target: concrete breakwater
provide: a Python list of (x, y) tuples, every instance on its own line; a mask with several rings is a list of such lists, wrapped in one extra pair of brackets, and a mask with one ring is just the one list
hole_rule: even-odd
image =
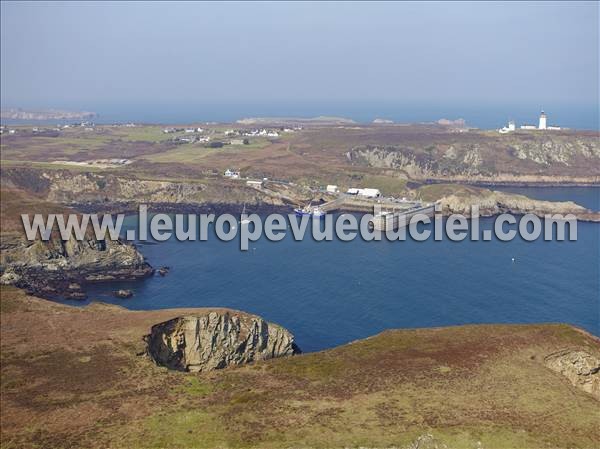
[(391, 229), (396, 229), (408, 225), (413, 217), (417, 215), (421, 215), (429, 217), (433, 217), (435, 210), (435, 204), (428, 204), (426, 205), (414, 206), (408, 209), (392, 210), (383, 211), (375, 215), (372, 221), (375, 230), (384, 231)]

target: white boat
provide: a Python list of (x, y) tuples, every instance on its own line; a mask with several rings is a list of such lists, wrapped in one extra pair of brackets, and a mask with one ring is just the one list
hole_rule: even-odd
[(242, 218), (240, 222), (241, 225), (248, 225), (251, 221), (251, 220), (247, 218), (243, 218), (244, 215), (246, 215), (246, 206), (244, 203), (243, 209), (241, 214)]
[(322, 218), (327, 214), (321, 207), (317, 206), (311, 206), (310, 204), (302, 208), (298, 208), (294, 209), (296, 216), (311, 216), (314, 218)]
[(325, 216), (326, 214), (326, 212), (321, 208), (317, 206), (315, 207), (313, 207), (312, 214), (313, 217), (317, 218), (321, 218)]

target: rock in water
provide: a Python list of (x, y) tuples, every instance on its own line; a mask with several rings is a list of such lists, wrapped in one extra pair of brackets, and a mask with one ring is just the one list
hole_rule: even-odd
[(125, 299), (130, 298), (133, 296), (133, 291), (128, 289), (121, 289), (114, 292), (114, 296), (116, 297)]
[(281, 326), (267, 322), (260, 317), (232, 311), (219, 311), (200, 315), (179, 317), (153, 326), (149, 335), (145, 337), (149, 356), (159, 365), (176, 370), (202, 372), (250, 362), (301, 353), (294, 341), (294, 336)]
[(163, 277), (170, 271), (170, 267), (166, 266), (161, 266), (157, 271), (160, 276)]

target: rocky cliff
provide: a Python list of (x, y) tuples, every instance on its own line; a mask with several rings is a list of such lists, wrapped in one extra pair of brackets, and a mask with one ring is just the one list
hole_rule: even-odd
[(205, 315), (183, 316), (153, 326), (150, 333), (146, 338), (147, 344), (147, 353), (158, 364), (172, 369), (184, 371), (206, 371), (299, 353), (299, 348), (295, 345), (293, 334), (280, 326), (267, 322), (260, 317), (236, 312), (223, 311), (225, 312), (211, 312)]
[(478, 206), (480, 216), (490, 216), (503, 213), (522, 214), (530, 213), (542, 217), (546, 215), (563, 214), (563, 215), (572, 214), (582, 221), (600, 221), (600, 212), (586, 209), (586, 208), (571, 201), (546, 201), (533, 199), (522, 195), (469, 186), (453, 184), (432, 184), (423, 186), (416, 190), (416, 194), (420, 199), (433, 202), (439, 201), (445, 214), (459, 214), (470, 216), (472, 206)]
[(0, 251), (0, 283), (15, 285), (28, 291), (46, 297), (60, 296), (75, 299), (85, 298), (84, 283), (111, 280), (127, 280), (143, 278), (152, 274), (153, 270), (134, 246), (115, 240), (99, 240), (89, 234), (82, 242), (74, 238), (64, 241), (57, 235), (53, 235), (48, 241), (38, 240), (31, 242), (20, 236), (11, 236), (3, 235)]
[(117, 240), (113, 241), (108, 238), (98, 239), (90, 228), (82, 240), (78, 240), (73, 236), (64, 242), (56, 229), (47, 241), (38, 238), (32, 242), (26, 239), (20, 214), (38, 213), (45, 217), (49, 214), (72, 214), (77, 212), (62, 205), (41, 200), (36, 196), (23, 190), (3, 188), (0, 217), (2, 231), (0, 235), (0, 282), (4, 284), (14, 284), (44, 297), (63, 296), (74, 298), (81, 298), (85, 296), (82, 284), (99, 280), (134, 279), (146, 276), (152, 273), (152, 269), (135, 247)]
[(600, 359), (584, 351), (567, 349), (548, 355), (545, 359), (546, 366), (554, 371), (563, 375), (575, 386), (589, 393), (600, 401)]
[(272, 206), (280, 206), (297, 200), (289, 197), (294, 192), (280, 191), (279, 185), (277, 189), (268, 188), (258, 189), (247, 186), (245, 182), (213, 178), (209, 182), (171, 181), (155, 179), (141, 179), (134, 175), (118, 175), (111, 173), (81, 172), (65, 170), (41, 170), (26, 168), (2, 169), (2, 182), (4, 186), (32, 192), (47, 201), (64, 204), (82, 205), (86, 204), (97, 205), (102, 209), (111, 204), (129, 205), (134, 206), (138, 204), (185, 205), (199, 206), (209, 204), (248, 204)]
[(368, 144), (353, 147), (347, 154), (347, 160), (353, 164), (379, 168), (400, 170), (412, 179), (443, 179), (449, 181), (457, 181), (510, 183), (514, 182), (573, 183), (587, 184), (600, 182), (600, 140), (595, 133), (537, 133), (518, 133), (508, 136), (497, 136), (481, 133), (453, 138), (448, 136), (446, 141), (433, 141), (427, 142), (410, 141), (402, 144), (390, 145), (376, 145)]
[(571, 201), (565, 202), (558, 202), (535, 200), (522, 195), (506, 193), (497, 191), (486, 191), (487, 193), (466, 196), (456, 195), (451, 195), (443, 197), (440, 201), (445, 212), (462, 214), (468, 216), (471, 210), (471, 206), (475, 205), (479, 206), (481, 216), (490, 216), (503, 213), (521, 214), (522, 213), (532, 213), (538, 216), (542, 217), (548, 214), (573, 214), (582, 219), (594, 221), (598, 218), (593, 213), (585, 208)]

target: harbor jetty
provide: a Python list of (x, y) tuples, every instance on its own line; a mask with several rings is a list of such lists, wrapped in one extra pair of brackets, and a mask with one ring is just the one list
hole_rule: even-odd
[(352, 212), (374, 212), (374, 217), (372, 223), (374, 229), (384, 231), (388, 229), (395, 229), (407, 225), (413, 216), (420, 214), (430, 217), (434, 216), (435, 208), (435, 203), (423, 203), (419, 201), (412, 201), (403, 199), (385, 198), (368, 198), (345, 194), (341, 194), (336, 198), (320, 205), (320, 209), (328, 213), (341, 210)]

